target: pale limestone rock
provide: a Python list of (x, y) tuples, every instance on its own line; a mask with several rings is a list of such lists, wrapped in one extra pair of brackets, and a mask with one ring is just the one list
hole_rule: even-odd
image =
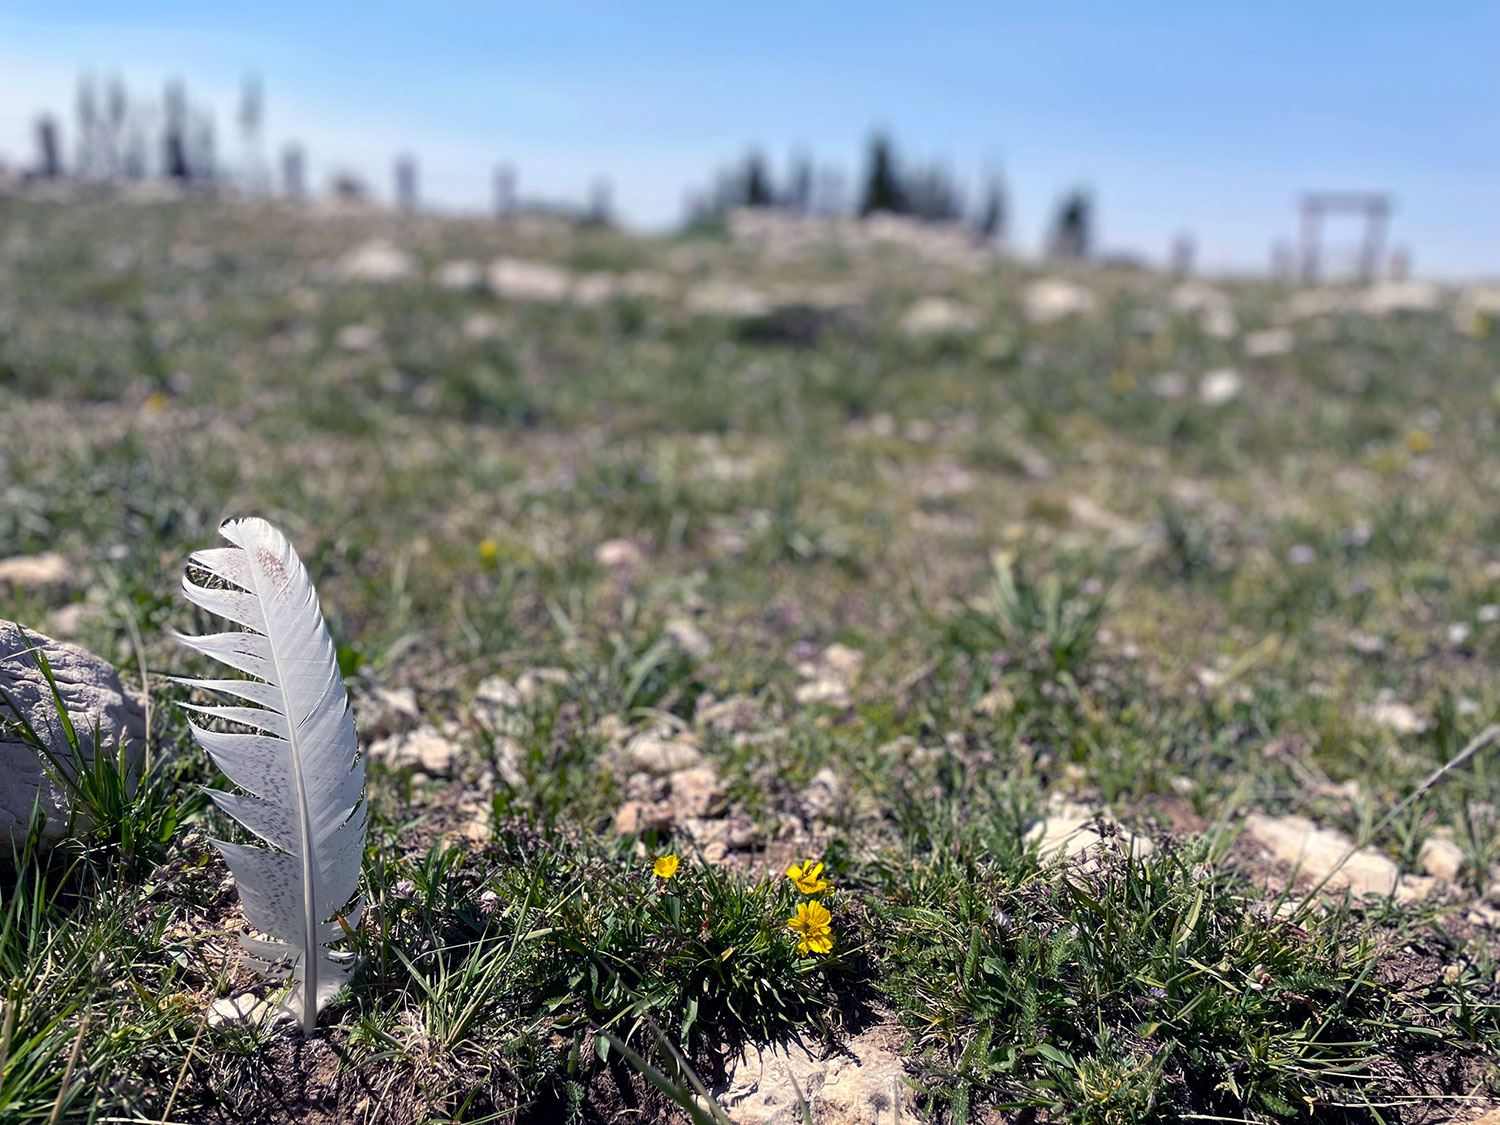
[(416, 728), (421, 718), (414, 690), (410, 687), (394, 688), (378, 687), (369, 693), (360, 695), (355, 701), (356, 723), (363, 738), (371, 741)]
[(1424, 841), (1418, 855), (1418, 862), (1426, 873), (1441, 881), (1451, 884), (1457, 884), (1466, 860), (1463, 850), (1455, 842), (1434, 837), (1430, 837)]
[(1350, 892), (1356, 897), (1385, 897), (1394, 894), (1399, 902), (1422, 898), (1431, 890), (1434, 879), (1418, 877), (1401, 878), (1396, 863), (1370, 847), (1350, 851), (1353, 841), (1341, 831), (1320, 828), (1307, 818), (1294, 815), (1275, 817), (1254, 813), (1245, 820), (1245, 831), (1275, 858), (1296, 867), (1303, 878), (1315, 882), (1326, 879), (1325, 890), (1335, 893)]
[(675, 284), (668, 275), (651, 271), (639, 270), (626, 273), (620, 281), (620, 292), (629, 297), (644, 299), (661, 299), (671, 297), (675, 291)]
[(844, 794), (844, 784), (832, 768), (825, 766), (814, 775), (801, 796), (801, 805), (808, 819), (816, 819), (826, 816), (835, 810), (842, 801)]
[(1211, 370), (1204, 374), (1199, 381), (1199, 399), (1207, 405), (1214, 406), (1225, 405), (1239, 397), (1243, 390), (1243, 380), (1239, 372), (1231, 368)]
[(685, 310), (693, 314), (734, 319), (752, 320), (767, 316), (772, 312), (773, 305), (769, 297), (759, 290), (742, 283), (726, 279), (712, 279), (694, 288), (683, 302)]
[(1200, 326), (1203, 333), (1213, 339), (1226, 340), (1232, 339), (1238, 333), (1238, 322), (1232, 309), (1226, 306), (1207, 309), (1200, 318)]
[(798, 664), (796, 671), (803, 681), (795, 690), (794, 697), (799, 704), (825, 704), (840, 707), (849, 705), (852, 682), (858, 675), (864, 660), (863, 654), (841, 643), (834, 643), (826, 648), (815, 661), (804, 661)]
[(1316, 288), (1299, 291), (1289, 300), (1285, 312), (1286, 318), (1294, 321), (1338, 314), (1348, 311), (1351, 306), (1351, 299), (1345, 291), (1332, 288)]
[(899, 332), (909, 339), (926, 339), (966, 335), (978, 331), (982, 320), (976, 310), (950, 298), (939, 296), (929, 296), (920, 299), (908, 309), (899, 322)]
[(628, 771), (637, 771), (657, 776), (667, 776), (698, 765), (702, 759), (702, 754), (692, 736), (687, 733), (674, 733), (658, 731), (646, 731), (633, 736), (622, 748), (622, 763)]
[(724, 796), (716, 770), (710, 765), (703, 764), (673, 772), (668, 778), (671, 805), (677, 819), (708, 817), (722, 810)]
[(32, 556), (14, 556), (0, 560), (0, 587), (29, 591), (66, 585), (69, 581), (71, 574), (68, 562), (62, 555), (50, 552)]
[(1153, 392), (1162, 398), (1175, 399), (1184, 397), (1189, 391), (1190, 384), (1186, 375), (1178, 372), (1162, 372), (1152, 377), (1150, 387)]
[(1123, 828), (1104, 810), (1070, 802), (1057, 802), (1046, 817), (1030, 828), (1025, 837), (1027, 842), (1036, 846), (1038, 857), (1044, 862), (1061, 859), (1087, 870), (1097, 867), (1102, 855), (1109, 850), (1139, 859), (1154, 853), (1154, 844), (1147, 838), (1133, 834)]
[(713, 1097), (737, 1125), (803, 1125), (806, 1110), (817, 1125), (884, 1125), (892, 1121), (918, 1121), (913, 1090), (905, 1083), (900, 1051), (904, 1036), (898, 1028), (884, 1023), (863, 1032), (824, 1059), (816, 1058), (800, 1040), (790, 1040), (768, 1045), (749, 1045), (729, 1066), (726, 1080), (712, 1090)]
[(383, 759), (397, 766), (414, 765), (431, 776), (445, 776), (451, 773), (458, 748), (433, 727), (424, 725), (410, 732), (391, 735), (372, 744), (368, 750), (372, 757)]
[(615, 275), (607, 272), (592, 272), (579, 277), (574, 285), (572, 292), (572, 301), (582, 307), (596, 307), (606, 304), (616, 296), (619, 291), (619, 284)]
[(550, 264), (506, 257), (500, 257), (489, 268), (488, 279), (492, 291), (502, 299), (556, 304), (567, 300), (572, 286), (572, 277), (566, 270)]
[[(127, 694), (114, 667), (81, 648), (62, 643), (31, 630), (22, 631), (15, 623), (0, 620), (0, 689), (17, 706), (37, 733), (58, 757), (67, 758), (71, 753), (49, 686), (27, 650), (36, 645), (45, 653), (65, 708), (78, 735), (86, 762), (93, 760), (93, 728), (98, 724), (101, 748), (112, 754), (123, 739), (128, 759), (135, 760), (144, 747), (146, 733), (143, 707), (137, 699)], [(67, 833), (70, 810), (66, 793), (53, 782), (29, 745), (0, 728), (0, 857), (12, 854), (14, 844), (25, 836), (34, 807), (40, 804), (45, 819), (40, 838), (44, 848), (57, 844)], [(0, 716), (11, 718), (9, 707), (0, 707)]]
[(839, 642), (835, 642), (827, 647), (822, 654), (821, 663), (832, 672), (848, 681), (856, 677), (863, 666), (864, 656), (861, 652)]
[(1091, 314), (1098, 306), (1097, 298), (1092, 291), (1078, 284), (1059, 278), (1037, 280), (1028, 286), (1023, 296), (1023, 307), (1027, 321), (1036, 324), (1048, 324), (1073, 316)]
[(1382, 692), (1374, 703), (1364, 709), (1363, 713), (1369, 720), (1396, 733), (1405, 735), (1423, 733), (1428, 727), (1427, 721), (1410, 705), (1397, 699), (1388, 692)]
[(1246, 357), (1260, 359), (1277, 357), (1289, 354), (1294, 350), (1295, 340), (1292, 331), (1287, 328), (1269, 328), (1247, 334), (1244, 338), (1242, 346)]
[(841, 680), (832, 677), (820, 676), (799, 685), (795, 690), (794, 696), (797, 703), (805, 705), (822, 704), (838, 707), (848, 706), (850, 700), (847, 685)]
[(629, 539), (620, 538), (608, 540), (599, 544), (595, 550), (594, 557), (596, 564), (607, 569), (627, 570), (634, 569), (644, 562), (644, 553), (638, 545)]
[(336, 342), (341, 350), (357, 354), (372, 351), (380, 345), (381, 339), (379, 329), (372, 325), (363, 323), (344, 325), (338, 332)]
[(438, 266), (432, 276), (433, 283), (439, 288), (451, 291), (475, 291), (485, 288), (485, 274), (483, 268), (478, 262), (464, 259), (446, 261)]
[(551, 667), (540, 667), (524, 670), (516, 682), (516, 689), (525, 703), (530, 704), (538, 700), (545, 694), (550, 694), (557, 688), (565, 686), (571, 682), (571, 677), (566, 669)]
[(666, 635), (683, 653), (696, 660), (706, 660), (711, 653), (713, 647), (708, 637), (689, 618), (678, 616), (669, 619), (665, 624), (664, 631)]
[(478, 343), (499, 338), (503, 333), (503, 323), (496, 315), (486, 312), (474, 312), (466, 317), (461, 327), (461, 334), (467, 342)]
[(1176, 287), (1169, 296), (1169, 303), (1174, 311), (1185, 314), (1195, 314), (1199, 317), (1200, 327), (1204, 334), (1217, 339), (1230, 339), (1236, 334), (1238, 327), (1230, 298), (1224, 292), (1197, 281), (1187, 281)]
[(670, 831), (674, 824), (673, 810), (667, 806), (639, 800), (626, 800), (617, 811), (612, 821), (612, 832), (617, 835), (636, 835), (651, 831), (662, 833)]
[(1371, 287), (1361, 296), (1360, 307), (1365, 313), (1376, 316), (1435, 313), (1441, 309), (1443, 296), (1442, 291), (1438, 286), (1429, 282), (1408, 280), (1383, 282)]
[(904, 1036), (897, 1027), (876, 1027), (850, 1041), (844, 1050), (829, 1058), (821, 1092), (815, 1103), (817, 1121), (830, 1125), (883, 1125), (890, 1121), (917, 1121), (913, 1091), (905, 1082), (901, 1051)]
[(1201, 313), (1210, 309), (1230, 307), (1230, 300), (1227, 294), (1200, 281), (1189, 280), (1177, 285), (1168, 296), (1168, 304), (1176, 312), (1186, 314)]
[(339, 276), (348, 281), (378, 284), (391, 284), (409, 281), (415, 274), (415, 266), (411, 257), (385, 239), (373, 239), (353, 249), (340, 260), (337, 269)]
[(271, 1006), (268, 1001), (258, 998), (252, 993), (247, 992), (237, 996), (216, 999), (210, 1007), (208, 1015), (208, 1025), (213, 1028), (228, 1025), (248, 1025), (262, 1023), (271, 1013)]

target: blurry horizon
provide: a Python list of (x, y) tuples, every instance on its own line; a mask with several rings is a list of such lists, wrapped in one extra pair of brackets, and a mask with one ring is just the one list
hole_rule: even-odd
[[(73, 161), (79, 75), (122, 78), (133, 95), (159, 101), (166, 82), (180, 79), (194, 102), (213, 111), (222, 162), (239, 160), (236, 120), (243, 80), (257, 75), (266, 94), (262, 153), (272, 168), (287, 141), (306, 149), (310, 189), (322, 194), (335, 171), (353, 171), (386, 202), (398, 153), (416, 156), (424, 208), (489, 211), (496, 165), (515, 167), (520, 196), (584, 204), (596, 178), (610, 180), (615, 214), (628, 226), (658, 230), (681, 222), (686, 198), (754, 148), (781, 179), (794, 152), (841, 171), (847, 199), (855, 200), (870, 133), (885, 129), (909, 161), (946, 164), (974, 200), (985, 169), (1002, 169), (1009, 196), (1011, 243), (1023, 253), (1037, 253), (1062, 194), (1085, 185), (1095, 197), (1100, 249), (1162, 264), (1176, 235), (1196, 238), (1198, 271), (1265, 273), (1274, 242), (1295, 243), (1299, 195), (1324, 188), (1390, 192), (1396, 202), (1389, 245), (1409, 250), (1422, 278), (1500, 277), (1500, 221), (1494, 202), (1499, 174), (1500, 69), (1493, 65), (1500, 4), (1263, 6), (1248, 10), (1165, 3), (1144, 12), (1084, 3), (1067, 14), (960, 3), (924, 20), (893, 5), (761, 6), (754, 19), (703, 6), (661, 5), (646, 9), (587, 2), (261, 5), (253, 13), (143, 0), (122, 17), (100, 3), (44, 5), (22, 0), (0, 14), (0, 156), (13, 168), (33, 162), (35, 118), (49, 112), (61, 122), (64, 160)], [(1330, 257), (1342, 257), (1361, 231), (1353, 218), (1328, 224)]]

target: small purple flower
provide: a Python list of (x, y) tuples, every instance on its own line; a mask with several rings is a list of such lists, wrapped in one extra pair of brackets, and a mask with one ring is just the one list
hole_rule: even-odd
[(410, 879), (403, 879), (396, 884), (392, 889), (392, 897), (403, 900), (410, 900), (414, 898), (416, 893), (416, 884)]

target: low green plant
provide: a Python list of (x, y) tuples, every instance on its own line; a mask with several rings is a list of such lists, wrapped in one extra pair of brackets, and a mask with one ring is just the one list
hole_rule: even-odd
[(1086, 591), (1081, 583), (1067, 582), (1057, 571), (1049, 572), (1038, 581), (1026, 575), (1010, 552), (996, 552), (992, 558), (993, 580), (988, 594), (964, 609), (949, 626), (953, 642), (976, 653), (1020, 648), (1025, 656), (1035, 653), (1046, 671), (1076, 673), (1091, 654), (1106, 606), (1105, 593)]
[(122, 735), (112, 747), (105, 745), (97, 717), (91, 730), (80, 731), (67, 708), (44, 649), (33, 642), (26, 651), (47, 685), (66, 744), (54, 746), (10, 695), (0, 690), (0, 701), (10, 713), (0, 724), (13, 730), (37, 756), (48, 777), (66, 795), (69, 808), (69, 834), (82, 825), (92, 837), (114, 847), (127, 866), (156, 862), (178, 829), (193, 798), (183, 799), (181, 782), (182, 762), (173, 767), (152, 756), (149, 743), (132, 753)]

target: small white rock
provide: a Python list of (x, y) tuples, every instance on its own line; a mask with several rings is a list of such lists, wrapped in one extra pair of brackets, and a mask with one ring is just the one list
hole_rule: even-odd
[(484, 270), (479, 263), (471, 260), (450, 260), (441, 264), (433, 273), (433, 283), (439, 288), (451, 291), (472, 291), (482, 289), (485, 284)]
[(1387, 691), (1380, 694), (1375, 703), (1365, 708), (1365, 714), (1370, 720), (1399, 734), (1414, 734), (1421, 733), (1428, 729), (1428, 723), (1408, 704), (1397, 699)]
[(344, 280), (377, 284), (392, 284), (408, 280), (416, 273), (412, 258), (385, 239), (374, 239), (363, 244), (350, 251), (339, 263), (338, 272)]
[(1027, 287), (1023, 297), (1024, 314), (1029, 322), (1040, 325), (1049, 324), (1068, 317), (1092, 313), (1097, 308), (1098, 300), (1092, 291), (1078, 284), (1059, 278), (1040, 279)]
[(1295, 341), (1292, 331), (1288, 328), (1271, 328), (1247, 334), (1243, 341), (1243, 349), (1246, 356), (1252, 358), (1270, 358), (1290, 354), (1294, 349)]
[(1199, 396), (1201, 401), (1210, 406), (1221, 406), (1233, 401), (1239, 397), (1243, 389), (1243, 380), (1239, 372), (1231, 368), (1211, 370), (1202, 376), (1199, 383)]
[(337, 336), (337, 344), (341, 350), (353, 353), (361, 353), (371, 351), (378, 347), (381, 341), (380, 331), (372, 325), (361, 323), (342, 326)]
[(209, 1008), (208, 1023), (210, 1027), (220, 1027), (228, 1024), (237, 1025), (258, 1023), (264, 1019), (270, 1008), (269, 1003), (248, 992), (231, 998), (227, 997), (215, 1000)]
[(1151, 390), (1160, 397), (1171, 399), (1181, 398), (1187, 394), (1189, 389), (1189, 380), (1184, 374), (1177, 372), (1163, 372), (1154, 376), (1150, 382)]
[(1422, 868), (1427, 874), (1450, 884), (1456, 884), (1465, 863), (1465, 855), (1461, 847), (1451, 841), (1429, 836), (1424, 842), (1419, 852), (1418, 861)]
[(471, 343), (477, 343), (497, 338), (503, 334), (503, 325), (499, 318), (492, 313), (474, 312), (465, 319), (461, 328), (461, 333), (465, 340)]
[(546, 303), (560, 303), (567, 299), (572, 283), (571, 275), (565, 270), (551, 264), (501, 257), (490, 266), (488, 278), (491, 289), (502, 299)]
[(692, 737), (686, 734), (665, 734), (659, 731), (647, 731), (636, 735), (627, 742), (623, 751), (625, 761), (629, 769), (657, 776), (666, 776), (698, 765), (702, 759), (702, 754)]
[(908, 309), (899, 322), (899, 332), (909, 339), (928, 339), (971, 334), (979, 329), (982, 320), (977, 311), (950, 298), (939, 296), (928, 296), (918, 300)]
[(594, 555), (596, 564), (607, 569), (627, 570), (637, 568), (644, 560), (644, 555), (640, 547), (631, 540), (622, 538), (607, 540), (597, 546)]

